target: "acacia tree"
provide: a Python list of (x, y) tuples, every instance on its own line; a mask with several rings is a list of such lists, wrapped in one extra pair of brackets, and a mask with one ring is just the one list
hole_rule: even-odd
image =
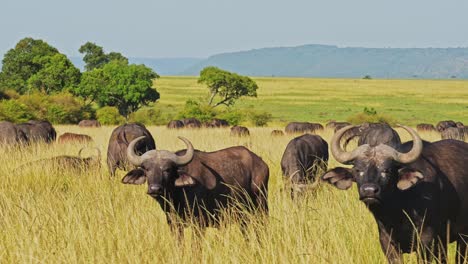
[(210, 94), (208, 101), (208, 105), (214, 108), (220, 105), (232, 106), (236, 100), (243, 96), (257, 97), (256, 91), (258, 88), (257, 84), (251, 79), (249, 77), (243, 76), (223, 70), (212, 66), (204, 68), (200, 73), (200, 76), (197, 83), (207, 84)]

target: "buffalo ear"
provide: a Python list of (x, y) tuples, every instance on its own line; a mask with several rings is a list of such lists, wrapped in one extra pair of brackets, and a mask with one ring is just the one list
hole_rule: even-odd
[(399, 169), (398, 174), (399, 172), (399, 180), (397, 184), (398, 189), (402, 190), (406, 190), (410, 188), (416, 184), (418, 182), (424, 178), (424, 175), (419, 171), (413, 169), (407, 168), (401, 168), (403, 169)]
[(180, 174), (178, 178), (175, 181), (175, 186), (178, 187), (192, 186), (196, 184), (196, 182), (193, 178), (186, 174)]
[(133, 184), (138, 185), (143, 184), (146, 182), (146, 178), (145, 173), (142, 169), (134, 169), (130, 171), (122, 178), (122, 183), (127, 184)]
[(323, 181), (327, 181), (328, 183), (333, 185), (337, 188), (342, 190), (346, 190), (350, 188), (351, 187), (354, 180), (354, 179), (349, 168), (337, 167), (325, 173), (321, 178)]

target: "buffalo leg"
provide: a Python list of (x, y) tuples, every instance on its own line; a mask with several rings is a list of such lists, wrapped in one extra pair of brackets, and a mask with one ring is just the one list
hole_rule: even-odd
[(392, 240), (391, 235), (379, 224), (379, 237), (382, 250), (385, 255), (387, 259), (388, 263), (392, 264), (403, 263), (403, 260), (402, 255), (399, 250), (396, 246), (394, 241)]

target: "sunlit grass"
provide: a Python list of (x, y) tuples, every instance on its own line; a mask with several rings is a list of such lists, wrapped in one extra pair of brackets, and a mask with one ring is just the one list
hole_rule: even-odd
[[(244, 145), (262, 157), (270, 168), (269, 199), (270, 214), (266, 222), (254, 216), (245, 237), (242, 233), (236, 220), (229, 219), (218, 229), (209, 228), (202, 238), (193, 233), (194, 228), (186, 228), (183, 240), (178, 241), (167, 225), (162, 211), (157, 203), (146, 194), (145, 186), (130, 186), (119, 183), (125, 172), (119, 171), (116, 178), (110, 180), (105, 163), (106, 150), (112, 127), (85, 129), (74, 126), (57, 126), (58, 133), (75, 132), (90, 134), (104, 155), (101, 169), (94, 169), (77, 173), (71, 171), (53, 172), (45, 165), (34, 164), (31, 170), (13, 172), (13, 169), (27, 162), (57, 155), (76, 155), (82, 145), (38, 145), (21, 149), (1, 149), (0, 218), (0, 263), (384, 263), (385, 259), (379, 245), (377, 229), (374, 219), (362, 203), (358, 201), (355, 187), (348, 191), (340, 191), (321, 183), (315, 190), (307, 192), (301, 199), (292, 201), (288, 192), (284, 187), (279, 164), (284, 148), (293, 136), (271, 137), (270, 133), (273, 128), (250, 128), (251, 136), (240, 138), (229, 136), (229, 129), (168, 130), (162, 127), (149, 127), (159, 149), (176, 150), (186, 147), (176, 136), (183, 136), (189, 138), (197, 150), (212, 151), (235, 145)], [(426, 140), (438, 140), (438, 134), (421, 134)], [(320, 133), (328, 142), (332, 135), (332, 131), (326, 130)], [(417, 263), (414, 255), (405, 257), (409, 263)], [(329, 167), (338, 166), (335, 160), (331, 159)], [(409, 136), (399, 130), (404, 140), (408, 140)]]

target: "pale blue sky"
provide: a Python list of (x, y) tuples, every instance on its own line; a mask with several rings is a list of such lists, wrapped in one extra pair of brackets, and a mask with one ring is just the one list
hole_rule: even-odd
[(0, 57), (18, 41), (27, 36), (43, 39), (69, 56), (77, 56), (79, 47), (88, 40), (104, 47), (108, 51), (118, 51), (129, 57), (205, 57), (217, 53), (266, 47), (289, 46), (308, 44), (329, 44), (341, 46), (384, 47), (468, 47), (468, 0), (325, 0), (321, 1), (307, 0), (292, 0), (288, 1), (264, 0), (121, 0), (0, 0)]

